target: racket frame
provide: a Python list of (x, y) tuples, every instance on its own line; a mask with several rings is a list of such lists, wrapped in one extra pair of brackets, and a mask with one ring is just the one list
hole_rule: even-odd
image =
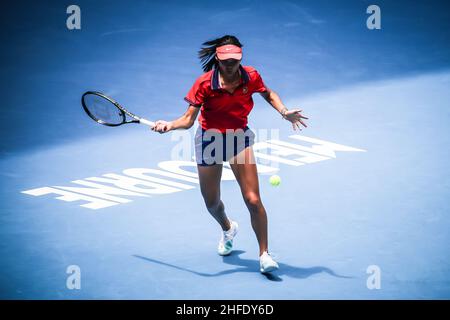
[[(100, 92), (94, 91), (86, 91), (82, 96), (81, 101), (83, 108), (90, 118), (91, 118), (98, 123), (104, 125), (113, 127), (118, 126), (129, 123), (139, 123), (144, 124), (148, 126), (152, 127), (156, 124), (154, 122), (147, 120), (136, 115), (126, 109), (116, 101), (113, 99)], [(107, 100), (113, 104), (121, 113), (123, 121), (120, 123), (115, 124), (109, 123), (95, 117), (91, 112), (87, 106), (85, 102), (85, 95), (96, 95)], [(126, 120), (126, 114), (134, 120), (128, 121)]]

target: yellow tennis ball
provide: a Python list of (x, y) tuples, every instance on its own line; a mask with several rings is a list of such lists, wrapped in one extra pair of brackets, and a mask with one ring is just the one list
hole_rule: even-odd
[(272, 175), (269, 180), (270, 184), (273, 186), (279, 186), (281, 182), (281, 178), (277, 175)]

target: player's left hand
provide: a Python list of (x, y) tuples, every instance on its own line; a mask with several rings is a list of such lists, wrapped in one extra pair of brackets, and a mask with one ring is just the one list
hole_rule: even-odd
[(306, 128), (308, 126), (301, 120), (304, 119), (309, 119), (301, 114), (302, 110), (298, 109), (293, 109), (285, 112), (284, 116), (284, 120), (285, 119), (291, 122), (292, 124), (293, 129), (296, 130), (297, 128), (301, 131), (302, 130), (300, 126), (300, 124)]

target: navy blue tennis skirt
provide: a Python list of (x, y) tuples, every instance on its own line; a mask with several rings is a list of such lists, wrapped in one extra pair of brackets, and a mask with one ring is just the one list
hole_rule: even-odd
[(227, 161), (238, 154), (246, 148), (254, 144), (255, 136), (254, 132), (247, 126), (247, 127), (230, 132), (222, 133), (216, 130), (206, 130), (199, 126), (196, 132), (195, 139), (195, 152), (197, 165), (206, 166), (217, 164), (221, 164), (225, 161)]

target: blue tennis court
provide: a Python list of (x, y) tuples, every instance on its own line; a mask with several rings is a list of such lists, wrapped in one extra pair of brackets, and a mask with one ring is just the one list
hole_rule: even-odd
[[(382, 29), (370, 30), (366, 27), (368, 1), (241, 1), (231, 4), (202, 1), (77, 1), (81, 11), (81, 29), (68, 30), (65, 2), (22, 2), (6, 5), (3, 20), (0, 81), (3, 87), (1, 156), (0, 297), (6, 299), (450, 299), (450, 201), (450, 147), (450, 76), (449, 5), (445, 2), (379, 1)], [(113, 128), (97, 125), (86, 116), (79, 101), (86, 90), (98, 90), (112, 96), (135, 113), (153, 120), (172, 120), (184, 114), (188, 104), (182, 99), (202, 71), (196, 54), (204, 41), (227, 34), (237, 35), (244, 45), (243, 64), (256, 67), (269, 87), (278, 92), (288, 108), (300, 107), (308, 117), (308, 128), (297, 132), (258, 95), (254, 95), (255, 105), (248, 122), (256, 134), (254, 150), (258, 165), (261, 196), (269, 218), (269, 246), (281, 269), (266, 276), (259, 272), (258, 249), (248, 210), (228, 164), (224, 165), (220, 193), (228, 215), (240, 223), (233, 254), (221, 258), (216, 251), (221, 229), (207, 211), (200, 192), (193, 141), (197, 124), (189, 130), (158, 134), (139, 124)], [(275, 174), (281, 177), (280, 186), (272, 186), (268, 179)]]

